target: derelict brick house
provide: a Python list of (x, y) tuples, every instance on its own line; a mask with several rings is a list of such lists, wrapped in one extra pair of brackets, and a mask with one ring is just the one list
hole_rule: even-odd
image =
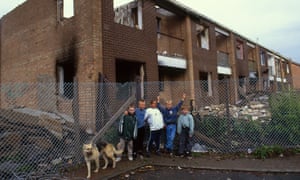
[[(129, 0), (121, 4), (114, 0), (28, 0), (21, 5), (3, 17), (0, 26), (1, 84), (21, 82), (39, 84), (38, 87), (11, 103), (5, 100), (5, 92), (1, 92), (1, 107), (6, 108), (10, 106), (21, 106), (53, 112), (59, 112), (72, 115), (72, 103), (74, 95), (70, 84), (77, 82), (85, 85), (78, 88), (79, 119), (81, 123), (94, 128), (97, 110), (97, 90), (96, 83), (105, 81), (123, 83), (136, 81), (139, 77), (141, 86), (138, 98), (145, 98), (149, 100), (159, 94), (166, 98), (171, 98), (175, 101), (180, 100), (178, 94), (185, 91), (194, 106), (204, 106), (213, 103), (223, 103), (229, 98), (230, 102), (234, 103), (240, 99), (242, 95), (254, 89), (265, 90), (272, 88), (276, 90), (282, 83), (286, 86), (291, 86), (290, 78), (291, 74), (289, 60), (257, 44), (202, 15), (172, 0)], [(161, 81), (162, 85), (142, 85), (146, 82)], [(183, 85), (172, 88), (174, 81), (186, 82)], [(47, 97), (41, 96), (34, 98), (38, 94), (47, 94)], [(48, 88), (42, 84), (54, 84)], [(224, 89), (227, 89), (228, 95), (224, 96)]]

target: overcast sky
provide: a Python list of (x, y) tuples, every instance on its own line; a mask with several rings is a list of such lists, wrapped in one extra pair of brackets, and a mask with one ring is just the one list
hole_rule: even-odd
[[(279, 53), (285, 57), (290, 58), (294, 61), (300, 63), (300, 9), (299, 11), (300, 4), (300, 0), (177, 0), (180, 2), (200, 13), (221, 24), (230, 29), (235, 31), (251, 40)], [(26, 0), (0, 0), (0, 17), (7, 13), (15, 7)], [(123, 1), (125, 0), (118, 0)]]

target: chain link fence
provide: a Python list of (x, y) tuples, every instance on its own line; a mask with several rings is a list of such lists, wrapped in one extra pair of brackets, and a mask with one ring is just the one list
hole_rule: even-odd
[(296, 91), (287, 90), (275, 91), (271, 89), (264, 91), (257, 91), (258, 83), (244, 83), (224, 79), (216, 81), (174, 82), (120, 83), (105, 82), (101, 83), (67, 83), (63, 84), (51, 83), (19, 83), (1, 84), (0, 135), (0, 179), (25, 179), (46, 177), (50, 174), (57, 177), (64, 169), (77, 166), (83, 162), (82, 149), (82, 144), (88, 142), (96, 136), (96, 140), (104, 140), (116, 144), (119, 139), (117, 131), (118, 119), (130, 103), (136, 104), (138, 99), (145, 99), (148, 106), (150, 101), (160, 95), (162, 104), (167, 100), (172, 99), (174, 105), (180, 100), (183, 92), (187, 93), (187, 99), (183, 105), (189, 106), (195, 122), (195, 134), (193, 138), (194, 144), (200, 145), (200, 151), (227, 152), (245, 152), (249, 149), (253, 150), (261, 145), (279, 145), (286, 148), (300, 146), (300, 94)]

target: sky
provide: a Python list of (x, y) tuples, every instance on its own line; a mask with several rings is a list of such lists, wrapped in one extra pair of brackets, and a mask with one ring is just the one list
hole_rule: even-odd
[[(300, 4), (300, 0), (176, 0), (203, 15), (207, 16), (214, 21), (263, 46), (282, 55), (287, 58), (291, 58), (295, 62), (300, 63), (300, 9), (299, 11)], [(0, 18), (18, 5), (24, 2), (26, 0), (0, 0)], [(117, 0), (121, 2), (129, 0)]]

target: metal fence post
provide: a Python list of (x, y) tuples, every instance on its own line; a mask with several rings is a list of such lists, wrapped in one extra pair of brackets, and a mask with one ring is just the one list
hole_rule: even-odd
[(99, 74), (97, 88), (96, 108), (96, 132), (97, 132), (101, 129), (104, 118), (104, 102), (105, 104), (104, 95), (105, 97), (104, 88), (104, 77), (100, 72)]
[(73, 83), (74, 89), (74, 96), (72, 105), (72, 109), (74, 120), (74, 127), (75, 137), (74, 141), (75, 155), (75, 159), (76, 163), (80, 163), (81, 151), (80, 144), (81, 146), (80, 134), (80, 130), (79, 113), (79, 96), (78, 85), (78, 81), (76, 77), (74, 77), (74, 85)]
[(230, 148), (230, 152), (232, 149), (231, 143), (232, 139), (232, 127), (233, 129), (232, 125), (232, 121), (230, 115), (229, 100), (230, 96), (229, 92), (230, 94), (229, 88), (230, 88), (229, 84), (230, 82), (228, 78), (226, 78), (225, 81), (226, 85), (225, 92), (226, 96), (225, 101), (226, 113), (226, 117), (228, 125), (228, 130), (227, 134), (228, 140), (228, 145)]

